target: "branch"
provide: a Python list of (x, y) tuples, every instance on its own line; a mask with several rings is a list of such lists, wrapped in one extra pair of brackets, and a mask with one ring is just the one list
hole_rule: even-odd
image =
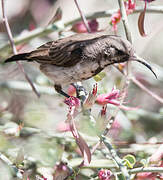
[[(119, 5), (122, 19), (123, 25), (124, 27), (127, 40), (131, 42), (129, 43), (132, 43), (132, 39), (131, 32), (129, 26), (127, 15), (126, 10), (124, 3), (124, 0), (118, 0)], [(131, 68), (131, 62), (126, 61), (128, 62), (126, 63), (127, 67), (126, 65), (127, 72), (127, 76), (129, 75), (129, 71)], [(125, 86), (123, 87), (128, 86), (129, 82), (126, 78), (126, 85), (123, 85)], [(123, 99), (122, 102), (123, 104)]]
[[(119, 10), (117, 9), (111, 9), (113, 10), (101, 11), (87, 14), (86, 17), (88, 19), (104, 18), (108, 18), (108, 17), (112, 16), (112, 14), (117, 12)], [(146, 13), (163, 13), (163, 6), (148, 6), (147, 10), (146, 8)], [(69, 26), (79, 21), (81, 21), (81, 18), (77, 18), (73, 20), (66, 23), (65, 22), (65, 26)], [(143, 11), (144, 9), (145, 8), (141, 6), (137, 6), (132, 14), (139, 13)]]
[(136, 168), (129, 170), (130, 175), (131, 174), (135, 174), (141, 172), (155, 172), (156, 173), (157, 172), (162, 173), (163, 171), (163, 167), (139, 167), (141, 168)]
[[(1, 0), (2, 6), (2, 13), (3, 21), (5, 25), (8, 36), (10, 43), (11, 46), (14, 54), (17, 54), (16, 46), (15, 46), (13, 38), (10, 27), (8, 21), (5, 10), (4, 4), (4, 0)], [(26, 79), (32, 88), (34, 92), (37, 96), (38, 97), (40, 97), (39, 93), (37, 91), (31, 81), (27, 74), (26, 74), (22, 65), (23, 64), (21, 64), (18, 62), (16, 62), (20, 70), (24, 75)]]
[[(139, 81), (134, 77), (129, 77), (130, 80), (134, 83), (140, 88), (148, 94), (153, 98), (157, 100), (158, 101), (163, 104), (163, 98), (159, 96), (153, 92), (151, 91), (146, 87)], [(117, 69), (124, 75), (124, 72), (119, 70), (120, 69), (116, 66), (113, 66)]]
[(163, 98), (162, 98), (156, 94), (151, 91), (146, 87), (139, 81), (134, 77), (129, 78), (140, 88), (148, 94), (158, 101), (163, 104)]
[(118, 166), (120, 170), (124, 176), (126, 180), (130, 180), (130, 175), (128, 174), (127, 167), (123, 165), (123, 164), (122, 160), (121, 160), (112, 146), (106, 138), (105, 136), (101, 136), (101, 139), (107, 148), (110, 152), (113, 159), (116, 163)]
[[(20, 43), (25, 43), (29, 41), (34, 38), (39, 37), (41, 37), (49, 34), (55, 31), (56, 32), (58, 32), (64, 30), (64, 28), (69, 26), (77, 22), (83, 20), (80, 18), (76, 18), (75, 20), (69, 21), (64, 24), (64, 27), (59, 26), (58, 23), (56, 23), (52, 25), (50, 25), (45, 28), (41, 28), (41, 27), (36, 29), (32, 31), (26, 32), (26, 34), (21, 35), (14, 38), (14, 41), (15, 45), (22, 44)], [(107, 18), (111, 16), (114, 13), (118, 11), (118, 9), (113, 9), (115, 10), (110, 10), (98, 12), (92, 13), (87, 14), (86, 17), (88, 19), (103, 18)], [(163, 13), (163, 6), (151, 6), (147, 8), (146, 13)], [(7, 44), (1, 45), (0, 49), (0, 53), (4, 52), (2, 51), (7, 51), (10, 47), (9, 43), (5, 43)], [(138, 7), (136, 7), (135, 11), (131, 14), (143, 12), (144, 8), (140, 6)]]
[[(4, 82), (0, 82), (0, 87), (1, 87), (18, 90), (27, 91), (31, 91), (31, 86), (29, 85), (30, 84), (24, 81), (6, 81)], [(56, 95), (59, 93), (55, 93), (54, 88), (47, 86), (49, 87), (41, 86), (40, 86), (34, 83), (34, 85), (37, 89), (37, 91), (41, 94)]]
[(87, 32), (91, 33), (91, 30), (85, 16), (81, 9), (79, 5), (78, 0), (74, 0), (80, 14), (82, 20), (87, 30)]
[(124, 3), (124, 0), (118, 0), (119, 5), (122, 19), (123, 24), (125, 31), (126, 36), (128, 41), (130, 41), (132, 43), (131, 31), (130, 30), (127, 17), (126, 10)]
[(17, 175), (15, 176), (21, 179), (23, 179), (23, 176), (20, 170), (8, 159), (5, 155), (0, 152), (0, 159), (4, 162), (13, 170), (14, 174), (15, 175)]

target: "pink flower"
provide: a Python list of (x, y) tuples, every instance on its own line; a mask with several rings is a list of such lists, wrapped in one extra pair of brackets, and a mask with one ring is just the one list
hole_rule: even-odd
[[(87, 31), (87, 30), (84, 23), (81, 21), (82, 22), (78, 22), (72, 26), (72, 30), (75, 32), (80, 33), (86, 33)], [(88, 20), (88, 24), (90, 28), (91, 32), (97, 32), (98, 30), (99, 25), (96, 19), (94, 19), (89, 21)]]
[(119, 99), (121, 95), (119, 90), (117, 89), (112, 89), (112, 92), (111, 93), (103, 94), (98, 95), (96, 99), (96, 103), (103, 106), (107, 104), (112, 104), (116, 106), (120, 106), (118, 107), (124, 110), (135, 110), (139, 108), (135, 107), (130, 107), (122, 105), (121, 104), (121, 103)]
[(136, 0), (134, 0), (134, 2), (131, 1), (133, 0), (128, 0), (128, 2), (126, 2), (126, 3), (128, 7), (128, 9), (130, 9), (135, 10), (136, 4)]
[(46, 178), (42, 175), (43, 180), (49, 180)]
[(73, 118), (77, 116), (79, 107), (80, 107), (80, 100), (78, 98), (71, 96), (70, 97), (65, 99), (64, 103), (68, 105), (69, 113), (68, 111), (67, 117), (67, 121), (65, 122), (70, 122)]
[(73, 96), (69, 96), (71, 97), (65, 99), (64, 102), (66, 104), (70, 107), (76, 106), (74, 107), (78, 108), (80, 105), (80, 100), (77, 98)]
[(68, 89), (68, 95), (71, 96), (76, 96), (76, 88), (72, 85), (70, 85)]
[(133, 3), (132, 0), (129, 0), (125, 2), (125, 6), (127, 15), (131, 14), (131, 12), (132, 14), (135, 9), (136, 5), (135, 0)]
[(59, 164), (55, 165), (54, 170), (53, 179), (63, 179), (67, 177), (70, 173), (70, 171), (66, 163), (60, 162)]
[(161, 145), (160, 146), (156, 151), (150, 158), (150, 162), (153, 163), (157, 163), (158, 164), (159, 162), (162, 166), (163, 164), (163, 160), (162, 162), (163, 156), (163, 144)]
[(70, 131), (70, 124), (64, 121), (60, 122), (59, 121), (59, 125), (58, 123), (56, 130), (57, 128), (57, 131), (61, 132), (65, 132)]
[(110, 178), (112, 174), (112, 172), (111, 171), (106, 169), (103, 169), (98, 172), (98, 176), (100, 180), (110, 180)]
[(94, 20), (88, 21), (88, 24), (91, 30), (91, 32), (97, 32), (98, 30), (99, 25), (96, 19), (92, 19)]
[[(120, 22), (121, 18), (121, 14), (119, 9), (118, 11), (111, 16), (111, 25), (113, 25), (113, 30), (116, 31), (117, 31), (117, 24)], [(131, 14), (135, 9), (136, 5), (135, 0), (134, 2), (131, 0), (127, 0), (129, 1), (125, 1), (125, 6), (127, 15)]]
[(96, 99), (96, 102), (99, 104), (104, 106), (105, 105), (109, 103), (115, 105), (119, 106), (120, 104), (120, 102), (116, 100), (118, 99), (120, 95), (120, 91), (115, 89), (113, 89), (111, 93), (103, 94), (98, 95)]
[(111, 25), (113, 26), (113, 30), (116, 31), (117, 31), (117, 24), (120, 22), (121, 18), (121, 14), (119, 9), (118, 12), (114, 13), (111, 17)]

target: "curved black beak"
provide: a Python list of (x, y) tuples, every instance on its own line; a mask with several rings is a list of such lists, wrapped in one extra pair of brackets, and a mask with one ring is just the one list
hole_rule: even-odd
[(132, 61), (136, 61), (144, 65), (153, 73), (157, 80), (157, 75), (156, 74), (153, 70), (151, 66), (149, 65), (147, 61), (140, 57), (135, 54), (134, 55), (130, 60)]

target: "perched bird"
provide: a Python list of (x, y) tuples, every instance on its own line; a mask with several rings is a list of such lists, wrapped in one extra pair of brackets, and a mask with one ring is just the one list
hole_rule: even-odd
[(22, 60), (23, 61), (35, 61), (40, 64), (40, 70), (54, 82), (54, 86), (57, 92), (67, 97), (70, 97), (66, 93), (62, 91), (62, 85), (69, 84), (79, 81), (82, 81), (90, 78), (94, 76), (103, 70), (107, 66), (112, 64), (125, 62), (130, 61), (137, 61), (143, 64), (152, 71), (155, 76), (156, 75), (148, 63), (142, 59), (137, 57), (134, 51), (132, 44), (128, 41), (118, 36), (113, 35), (109, 35), (98, 33), (86, 33), (82, 34), (76, 34), (72, 36), (61, 39), (54, 41), (49, 42), (41, 46), (35, 50), (30, 52), (16, 55), (12, 56), (5, 61), (5, 63), (10, 62)]

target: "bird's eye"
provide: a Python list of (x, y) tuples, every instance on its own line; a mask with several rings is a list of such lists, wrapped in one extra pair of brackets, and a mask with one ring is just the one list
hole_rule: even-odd
[(124, 55), (124, 52), (119, 50), (118, 53), (118, 55)]

